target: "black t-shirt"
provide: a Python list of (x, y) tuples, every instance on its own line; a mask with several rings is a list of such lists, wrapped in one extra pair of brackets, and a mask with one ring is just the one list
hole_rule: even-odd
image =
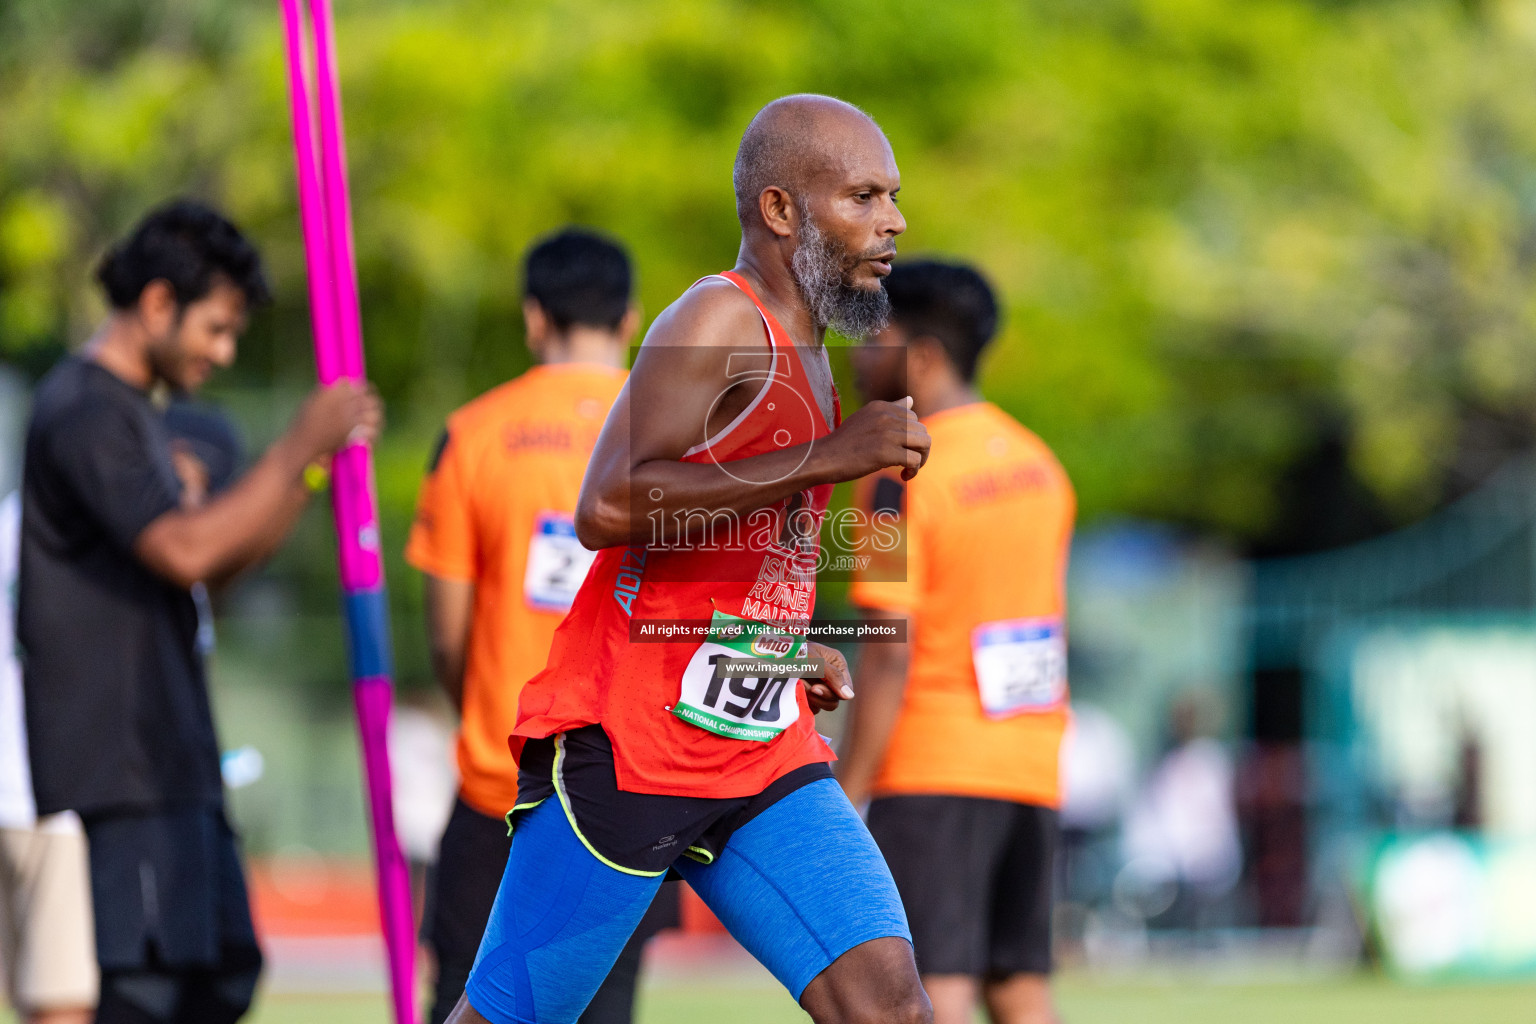
[(18, 595), (18, 639), (21, 646), (31, 769), (39, 814), (71, 809), (83, 812), (221, 800), (218, 753), (201, 655), (197, 651), (198, 617), (191, 594), (151, 572), (133, 554), (133, 545), (146, 525), (179, 505), (179, 490), (163, 420), (146, 395), (93, 362), (71, 357), (52, 370), (37, 387), (26, 437)]
[(227, 489), (238, 476), (244, 459), (243, 445), (237, 432), (229, 420), (214, 408), (180, 397), (172, 400), (163, 415), (164, 424), (173, 444), (180, 443), (204, 465), (208, 475), (208, 494), (216, 495)]

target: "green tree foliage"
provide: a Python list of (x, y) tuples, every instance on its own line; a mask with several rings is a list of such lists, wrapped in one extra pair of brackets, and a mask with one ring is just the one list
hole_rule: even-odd
[[(742, 125), (763, 102), (787, 91), (827, 91), (863, 105), (888, 129), (904, 174), (905, 250), (958, 254), (981, 262), (1007, 299), (1007, 330), (984, 366), (984, 389), (1056, 447), (1080, 488), (1084, 515), (1149, 514), (1260, 541), (1278, 528), (1290, 471), (1326, 442), (1341, 441), (1352, 474), (1394, 519), (1410, 519), (1530, 437), (1536, 386), (1531, 278), (1536, 241), (1536, 4), (1530, 0), (1347, 2), (1292, 0), (1100, 0), (844, 3), (827, 0), (614, 0), (341, 2), (339, 29), (369, 363), (392, 408), (381, 484), (397, 546), (429, 438), (449, 407), (521, 369), (518, 257), (532, 238), (569, 220), (605, 227), (633, 246), (646, 310), (658, 311), (698, 276), (731, 264), (736, 238), (728, 168)], [(88, 283), (90, 260), (149, 203), (183, 191), (216, 199), (261, 240), (278, 283), (279, 305), (255, 325), (233, 385), (294, 390), (312, 375), (275, 0), (0, 0), (0, 350), (25, 359), (84, 337), (101, 308)]]

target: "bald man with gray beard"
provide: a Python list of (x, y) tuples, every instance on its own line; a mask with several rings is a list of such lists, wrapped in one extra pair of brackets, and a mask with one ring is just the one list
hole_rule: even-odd
[[(889, 308), (882, 284), (906, 224), (896, 205), (900, 174), (885, 134), (863, 111), (828, 96), (800, 95), (779, 99), (759, 112), (744, 134), (733, 173), (742, 238), (736, 267), (698, 282), (656, 319), (596, 443), (575, 514), (576, 537), (597, 556), (554, 642), (546, 670), (526, 684), (512, 741), (520, 767), (511, 856), (466, 992), (448, 1024), (572, 1024), (601, 982), (668, 871), (678, 873), (819, 1024), (931, 1024), (932, 1012), (915, 967), (908, 924), (891, 876), (866, 828), (831, 776), (832, 752), (814, 728), (813, 715), (854, 696), (846, 663), (835, 649), (799, 639), (793, 628), (810, 621), (821, 523), (833, 485), (892, 468), (910, 480), (928, 457), (929, 435), (911, 412), (911, 400), (869, 403), (843, 421), (823, 342), (828, 326), (857, 337), (881, 328)], [(707, 623), (707, 634), (659, 644), (635, 640), (644, 619)], [(749, 653), (787, 662), (772, 675), (728, 663)]]

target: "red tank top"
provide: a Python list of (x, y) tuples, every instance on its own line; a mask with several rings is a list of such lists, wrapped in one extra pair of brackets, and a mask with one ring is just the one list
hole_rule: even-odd
[[(820, 525), (833, 489), (830, 483), (803, 491), (743, 518), (739, 530), (707, 550), (649, 546), (607, 548), (599, 552), (553, 642), (546, 668), (524, 687), (511, 747), (519, 755), (524, 739), (545, 737), (591, 724), (601, 724), (612, 742), (618, 787), (629, 792), (722, 798), (756, 795), (787, 771), (836, 758), (817, 731), (801, 685), (777, 680), (778, 691), (762, 692), (765, 679), (736, 692), (683, 688), (685, 672), (696, 688), (707, 649), (696, 636), (680, 642), (650, 642), (630, 634), (652, 620), (806, 622), (813, 612)], [(767, 381), (748, 407), (720, 432), (685, 453), (682, 462), (717, 462), (729, 473), (729, 462), (813, 441), (841, 423), (840, 403), (834, 391), (834, 423), (828, 424), (816, 401), (800, 350), (739, 274), (721, 273), (756, 304), (767, 332), (771, 367), (760, 374)], [(789, 721), (776, 733), (757, 724)]]

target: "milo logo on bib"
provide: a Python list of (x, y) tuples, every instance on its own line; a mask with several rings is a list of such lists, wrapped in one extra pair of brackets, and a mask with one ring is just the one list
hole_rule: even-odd
[(800, 709), (794, 685), (814, 666), (800, 658), (806, 647), (804, 640), (757, 622), (717, 611), (712, 614), (709, 637), (693, 654), (683, 674), (679, 697), (671, 712), (690, 724), (727, 738), (763, 742), (771, 741), (799, 718)]
[(788, 658), (804, 642), (787, 634), (765, 631), (753, 639), (748, 649), (750, 656), (765, 658)]

